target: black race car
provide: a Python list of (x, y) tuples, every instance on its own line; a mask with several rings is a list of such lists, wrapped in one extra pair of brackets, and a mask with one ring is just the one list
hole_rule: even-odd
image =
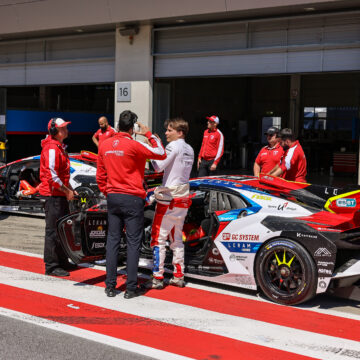
[[(22, 214), (26, 214), (40, 216), (44, 216), (44, 203), (42, 198), (37, 191), (37, 187), (40, 182), (40, 156), (34, 156), (15, 161), (0, 167), (0, 211)], [(96, 169), (97, 155), (87, 151), (83, 151), (80, 153), (69, 154), (70, 160), (70, 185), (79, 193), (79, 197), (70, 203), (70, 208), (72, 212), (97, 204), (103, 197), (98, 188), (96, 181)], [(162, 174), (158, 174), (151, 170), (145, 170), (145, 181), (149, 187), (154, 186), (161, 183)]]

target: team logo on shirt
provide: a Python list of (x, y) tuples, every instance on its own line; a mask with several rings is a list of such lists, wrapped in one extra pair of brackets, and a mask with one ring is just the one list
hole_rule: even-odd
[(119, 140), (114, 140), (112, 146), (113, 144), (113, 148), (116, 148), (118, 146), (119, 142)]

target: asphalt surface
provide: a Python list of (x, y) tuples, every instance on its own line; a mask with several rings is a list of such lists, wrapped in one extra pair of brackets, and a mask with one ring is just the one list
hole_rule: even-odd
[[(89, 340), (46, 328), (22, 321), (19, 314), (19, 320), (0, 315), (0, 359), (14, 360), (23, 359), (52, 359), (56, 360), (71, 359), (85, 359), (89, 360), (96, 359), (149, 359), (148, 357), (123, 350)], [(38, 254), (43, 254), (43, 249), (45, 222), (43, 218), (33, 218), (25, 216), (17, 216), (0, 213), (0, 247)], [(341, 299), (327, 295), (320, 295), (298, 307), (305, 309), (309, 308), (328, 309), (335, 310), (340, 313), (360, 315), (360, 302)], [(249, 292), (245, 290), (235, 290), (241, 292), (248, 293), (256, 299), (259, 294)], [(214, 286), (210, 285), (209, 290)]]
[[(18, 360), (22, 359), (31, 360), (65, 360), (69, 359), (74, 360), (100, 360), (116, 359), (123, 360), (146, 360), (151, 358), (136, 354), (92, 341), (87, 340), (57, 331), (45, 328), (19, 320), (12, 319), (4, 316), (0, 316), (0, 359), (13, 360)], [(39, 254), (43, 254), (45, 223), (44, 218), (33, 218), (26, 216), (15, 216), (0, 212), (0, 247)]]
[(23, 359), (30, 360), (100, 360), (111, 360), (115, 359), (122, 360), (150, 360), (151, 358), (129, 352), (84, 339), (46, 328), (3, 316), (0, 316), (0, 359), (5, 360), (19, 360)]

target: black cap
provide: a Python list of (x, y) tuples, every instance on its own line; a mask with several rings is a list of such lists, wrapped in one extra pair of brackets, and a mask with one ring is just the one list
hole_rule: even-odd
[(294, 134), (292, 130), (293, 129), (287, 128), (283, 128), (285, 129), (282, 129), (280, 133), (280, 137), (283, 139), (294, 139)]
[(270, 135), (277, 134), (278, 136), (279, 132), (279, 129), (273, 126), (269, 128), (268, 129), (264, 134), (265, 135)]

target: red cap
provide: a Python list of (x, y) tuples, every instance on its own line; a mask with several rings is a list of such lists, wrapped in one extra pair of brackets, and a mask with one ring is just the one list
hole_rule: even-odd
[[(55, 127), (57, 128), (67, 126), (69, 124), (71, 124), (71, 122), (67, 122), (60, 118), (55, 118)], [(48, 130), (50, 130), (53, 119), (50, 119), (49, 123), (48, 124)]]
[(217, 124), (219, 124), (219, 118), (215, 115), (213, 115), (209, 117), (206, 117), (207, 120), (214, 122)]

